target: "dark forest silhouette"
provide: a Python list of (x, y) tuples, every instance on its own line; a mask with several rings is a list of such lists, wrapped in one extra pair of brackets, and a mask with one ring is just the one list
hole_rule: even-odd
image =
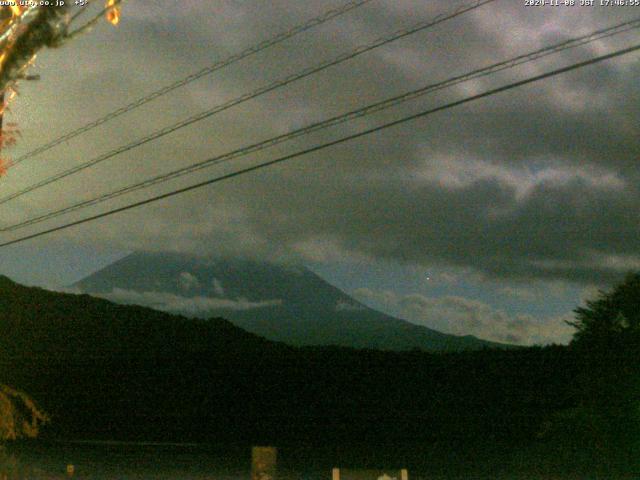
[(640, 274), (630, 274), (621, 284), (576, 310), (576, 335), (570, 345), (435, 354), (422, 351), (390, 352), (332, 347), (295, 348), (262, 339), (237, 328), (223, 319), (193, 320), (140, 307), (118, 305), (86, 295), (64, 294), (20, 286), (5, 278), (0, 279), (0, 359), (5, 383), (27, 391), (51, 416), (51, 424), (43, 432), (44, 437), (202, 441), (228, 444), (272, 444), (281, 446), (291, 457), (306, 458), (306, 451), (322, 452), (334, 462), (380, 464), (391, 460), (418, 470), (496, 473), (500, 471), (579, 474), (596, 473), (624, 474), (638, 469), (640, 406), (639, 324)]

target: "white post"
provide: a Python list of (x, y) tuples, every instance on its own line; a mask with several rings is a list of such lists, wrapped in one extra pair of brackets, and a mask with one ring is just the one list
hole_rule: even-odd
[(333, 468), (332, 471), (332, 480), (340, 480), (340, 469), (338, 468)]

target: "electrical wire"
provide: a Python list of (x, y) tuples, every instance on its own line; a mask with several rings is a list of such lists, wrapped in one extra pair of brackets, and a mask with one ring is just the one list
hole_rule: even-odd
[(185, 187), (168, 192), (143, 200), (45, 230), (1, 243), (0, 247), (8, 246), (56, 232), (145, 205), (167, 198), (233, 178), (270, 166), (315, 152), (362, 137), (442, 111), (513, 89), (590, 65), (640, 50), (640, 43), (632, 46), (590, 59), (509, 84), (433, 108), (344, 137), (308, 148), (265, 162)]
[(549, 55), (580, 46), (640, 27), (640, 18), (593, 32), (589, 34), (571, 39), (463, 74), (401, 94), (320, 122), (315, 123), (266, 140), (228, 152), (206, 160), (130, 185), (108, 193), (1, 228), (0, 232), (9, 232), (35, 224), (81, 209), (96, 205), (120, 196), (153, 186), (206, 168), (260, 151), (290, 140), (384, 110), (423, 96), (467, 81), (476, 79), (543, 58)]
[(158, 139), (245, 102), (334, 66), (407, 36), (427, 29), (480, 7), (496, 0), (482, 0), (469, 6), (460, 7), (449, 14), (437, 16), (433, 19), (419, 23), (407, 29), (401, 29), (390, 35), (382, 37), (371, 43), (357, 47), (357, 48), (332, 59), (313, 66), (228, 101), (169, 126), (165, 127), (128, 144), (117, 148), (88, 161), (53, 175), (20, 190), (0, 198), (0, 205), (92, 167), (116, 156)]
[(155, 91), (109, 113), (83, 126), (73, 130), (41, 146), (14, 159), (10, 168), (19, 164), (28, 159), (36, 156), (62, 143), (72, 139), (141, 106), (194, 81), (228, 66), (311, 29), (368, 3), (373, 0), (355, 0), (345, 4), (340, 7), (329, 10), (320, 15), (290, 29), (217, 62)]

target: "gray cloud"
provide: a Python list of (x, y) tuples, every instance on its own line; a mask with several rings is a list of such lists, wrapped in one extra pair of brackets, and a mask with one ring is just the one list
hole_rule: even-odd
[(200, 287), (200, 282), (196, 276), (188, 272), (181, 272), (178, 277), (177, 281), (178, 285), (182, 290), (187, 291)]
[(224, 289), (221, 282), (216, 278), (214, 278), (212, 284), (214, 294), (219, 297), (224, 297), (225, 294)]
[(567, 343), (571, 338), (574, 330), (564, 322), (573, 318), (571, 314), (540, 320), (526, 314), (509, 315), (482, 302), (458, 296), (449, 296), (432, 298), (419, 294), (399, 295), (391, 291), (377, 291), (365, 288), (360, 288), (354, 292), (357, 298), (365, 302), (374, 302), (399, 309), (403, 317), (413, 322), (448, 333), (462, 335), (471, 334), (488, 340), (525, 345), (556, 343)]
[[(618, 278), (625, 269), (640, 266), (640, 197), (638, 187), (640, 92), (636, 87), (640, 69), (636, 54), (513, 91), (197, 192), (62, 233), (61, 238), (99, 243), (126, 250), (150, 249), (321, 260), (377, 259), (409, 264), (465, 267), (497, 279), (532, 278), (601, 284)], [(367, 103), (430, 82), (630, 18), (633, 9), (607, 8), (526, 9), (521, 2), (502, 1), (380, 50), (204, 122), (9, 205), (2, 220), (8, 222), (145, 178)], [(24, 133), (17, 154), (132, 99), (251, 44), (328, 7), (282, 0), (267, 8), (257, 2), (155, 2), (142, 0), (126, 7), (120, 29), (101, 28), (90, 37), (59, 52), (44, 52), (38, 66), (46, 82), (27, 86), (13, 109)], [(112, 147), (336, 54), (392, 30), (454, 7), (450, 2), (401, 1), (368, 6), (297, 39), (205, 79), (98, 130), (11, 171), (3, 186), (9, 192)], [(238, 165), (246, 165), (489, 88), (638, 41), (637, 31), (485, 79), (280, 147)], [(222, 167), (162, 186), (162, 191), (203, 180), (230, 167)], [(147, 194), (135, 194), (112, 205), (143, 198)]]

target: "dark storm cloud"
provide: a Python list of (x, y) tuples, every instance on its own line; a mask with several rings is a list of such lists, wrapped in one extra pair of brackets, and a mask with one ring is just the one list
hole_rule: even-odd
[[(544, 277), (560, 277), (578, 281), (607, 280), (619, 276), (621, 266), (612, 264), (611, 256), (637, 256), (638, 221), (637, 191), (601, 188), (577, 179), (565, 184), (542, 183), (536, 186), (521, 199), (517, 199), (516, 190), (495, 179), (487, 179), (459, 188), (429, 184), (422, 185), (400, 180), (379, 185), (356, 182), (324, 190), (307, 186), (307, 197), (293, 199), (291, 194), (280, 195), (269, 202), (272, 214), (264, 215), (264, 208), (253, 218), (257, 231), (265, 232), (270, 239), (284, 242), (304, 238), (333, 238), (346, 250), (364, 253), (375, 258), (395, 259), (404, 263), (436, 264), (441, 262), (463, 266), (471, 266), (499, 276)], [(288, 209), (286, 216), (276, 214)]]
[[(300, 255), (309, 258), (336, 255), (394, 260), (405, 264), (466, 266), (496, 277), (564, 279), (586, 283), (608, 281), (629, 267), (640, 266), (638, 172), (640, 103), (638, 54), (633, 54), (448, 111), (306, 158), (67, 234), (92, 238), (125, 248), (165, 248), (250, 254)], [(525, 8), (522, 2), (498, 1), (475, 12), (366, 55), (178, 134), (152, 150), (143, 149), (104, 167), (104, 174), (91, 177), (93, 193), (212, 155), (426, 84), (633, 17), (637, 9), (609, 8)], [(110, 89), (129, 100), (247, 46), (330, 6), (281, 1), (269, 6), (246, 2), (131, 2), (120, 32), (102, 31), (75, 58), (78, 75), (67, 87), (80, 89), (81, 96), (69, 99), (71, 124), (107, 110)], [(199, 82), (75, 144), (77, 153), (150, 131), (372, 39), (454, 7), (451, 2), (375, 2), (310, 33)], [(637, 42), (640, 36), (634, 31), (463, 86), (292, 144), (299, 148), (587, 58)], [(13, 214), (42, 208), (52, 200), (44, 194), (28, 204), (16, 204)], [(56, 195), (86, 192), (85, 183), (77, 177)], [(61, 65), (47, 64), (51, 77)], [(272, 155), (296, 149), (279, 147)], [(40, 111), (45, 120), (56, 112)]]

